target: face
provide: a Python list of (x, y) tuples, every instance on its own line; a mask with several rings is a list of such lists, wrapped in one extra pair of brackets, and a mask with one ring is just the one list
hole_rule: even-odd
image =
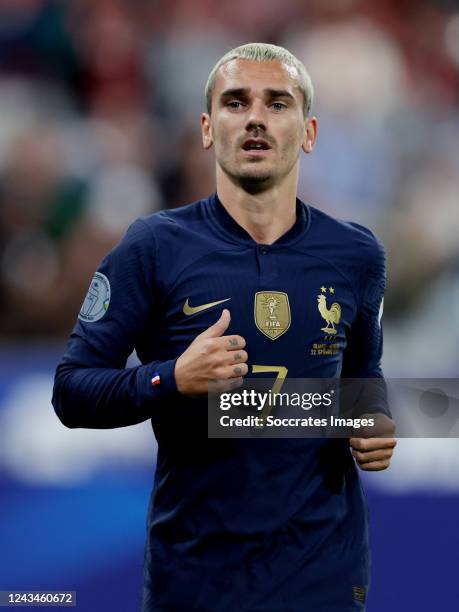
[(276, 61), (260, 62), (242, 59), (235, 59), (223, 65), (218, 71), (212, 98), (212, 115), (203, 114), (201, 122), (204, 148), (214, 147), (218, 166), (231, 180), (254, 187), (267, 188), (281, 181), (297, 168), (300, 151), (311, 152), (316, 139), (317, 123), (314, 117), (305, 120), (303, 112), (303, 94), (299, 88), (296, 69)]

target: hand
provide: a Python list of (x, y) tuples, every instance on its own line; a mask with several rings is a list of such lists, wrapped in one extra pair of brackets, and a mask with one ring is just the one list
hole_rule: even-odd
[(246, 344), (245, 339), (238, 335), (223, 335), (227, 329), (231, 319), (229, 309), (224, 309), (218, 321), (196, 337), (182, 355), (177, 359), (174, 372), (178, 391), (186, 395), (198, 395), (207, 394), (209, 390), (209, 382), (219, 381), (212, 386), (212, 390), (225, 391), (241, 386), (243, 382), (243, 376), (247, 374), (248, 368), (246, 362), (248, 358), (247, 352), (243, 350)]
[[(377, 471), (386, 469), (389, 467), (393, 453), (393, 450), (397, 443), (396, 439), (392, 437), (395, 432), (395, 424), (390, 418), (383, 414), (377, 413), (373, 414), (365, 414), (362, 418), (371, 418), (375, 420), (375, 426), (364, 428), (358, 432), (361, 437), (354, 437), (350, 438), (350, 445), (352, 449), (352, 453), (360, 469), (368, 471)], [(374, 437), (376, 436), (385, 436), (383, 437)]]

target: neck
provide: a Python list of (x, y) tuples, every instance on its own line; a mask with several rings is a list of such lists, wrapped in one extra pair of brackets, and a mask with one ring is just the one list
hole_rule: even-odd
[(249, 193), (240, 186), (233, 183), (217, 164), (217, 194), (223, 206), (238, 224), (245, 229), (255, 242), (268, 245), (273, 243), (284, 234), (296, 223), (296, 199), (298, 168), (293, 169), (293, 176), (288, 176), (283, 182), (258, 193)]

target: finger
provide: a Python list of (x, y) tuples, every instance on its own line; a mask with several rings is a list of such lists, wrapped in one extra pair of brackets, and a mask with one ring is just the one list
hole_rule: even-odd
[(243, 377), (234, 377), (236, 378), (208, 380), (208, 393), (221, 393), (231, 391), (243, 385), (244, 381)]
[(231, 351), (234, 350), (243, 348), (246, 346), (246, 342), (244, 338), (243, 337), (238, 335), (233, 335), (235, 336), (228, 336), (226, 337), (227, 341), (227, 350)]
[(226, 336), (223, 336), (215, 339), (213, 342), (215, 342), (215, 346), (219, 349), (230, 351), (238, 350), (244, 348), (246, 345), (246, 341), (242, 336), (238, 335), (230, 335)]
[(393, 448), (397, 445), (397, 440), (393, 438), (350, 438), (349, 442), (351, 447), (356, 450), (361, 451), (370, 451), (380, 449), (389, 448)]
[(223, 388), (225, 381), (210, 379), (209, 379), (207, 383), (208, 387), (208, 393), (211, 394), (218, 394), (224, 391), (224, 388)]
[(244, 376), (248, 373), (248, 367), (246, 363), (241, 363), (229, 366), (224, 366), (218, 369), (216, 373), (218, 379), (226, 380), (232, 378)]
[(244, 350), (233, 350), (228, 352), (228, 359), (227, 361), (228, 365), (241, 363), (245, 363), (248, 359), (248, 355), (246, 351)]
[(232, 367), (232, 371), (231, 378), (236, 377), (243, 376), (247, 375), (248, 371), (248, 367), (246, 363), (241, 363)]
[(391, 458), (393, 454), (393, 449), (385, 449), (383, 450), (378, 450), (366, 452), (362, 452), (353, 450), (352, 454), (356, 460), (360, 463), (367, 463), (375, 461), (386, 460)]
[(367, 463), (366, 463), (362, 465), (359, 464), (360, 469), (367, 471), (378, 471), (387, 469), (390, 465), (390, 461), (388, 460), (380, 460), (382, 461), (378, 461)]
[(227, 329), (230, 323), (231, 319), (230, 311), (227, 309), (223, 309), (220, 318), (212, 325), (196, 337), (199, 338), (217, 338), (223, 335)]

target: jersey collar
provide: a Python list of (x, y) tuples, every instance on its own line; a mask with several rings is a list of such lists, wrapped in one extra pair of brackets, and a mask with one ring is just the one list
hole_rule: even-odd
[[(243, 243), (247, 245), (255, 245), (257, 244), (249, 234), (236, 221), (227, 211), (221, 202), (217, 193), (213, 193), (205, 202), (206, 210), (212, 222), (233, 242)], [(270, 247), (290, 246), (304, 236), (309, 229), (311, 216), (309, 206), (297, 198), (296, 201), (296, 220), (293, 226), (284, 234), (275, 241)]]

